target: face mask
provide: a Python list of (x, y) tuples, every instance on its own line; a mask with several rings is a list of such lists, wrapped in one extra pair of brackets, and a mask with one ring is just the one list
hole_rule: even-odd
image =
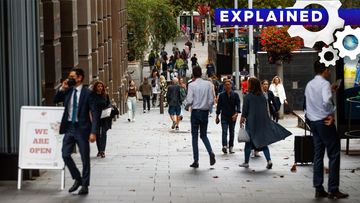
[(76, 83), (75, 79), (71, 78), (68, 78), (68, 79), (67, 83), (69, 87), (75, 86), (76, 84)]

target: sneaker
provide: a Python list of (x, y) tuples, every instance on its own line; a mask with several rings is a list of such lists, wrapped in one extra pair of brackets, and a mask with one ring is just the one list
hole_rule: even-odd
[(329, 194), (324, 190), (320, 190), (322, 191), (315, 191), (315, 198), (323, 198), (328, 197)]
[(143, 110), (143, 113), (146, 113), (146, 110)]
[(176, 124), (175, 130), (179, 130), (179, 126), (177, 125)]
[(211, 166), (215, 164), (216, 162), (215, 158), (215, 154), (212, 152), (210, 155), (210, 164)]
[(130, 121), (131, 123), (131, 119), (130, 118), (127, 119), (129, 123)]
[(338, 192), (329, 193), (328, 198), (331, 199), (341, 199), (348, 198), (349, 196), (348, 194), (340, 192), (341, 191), (336, 191)]
[(101, 154), (101, 158), (105, 158), (105, 152), (102, 152)]
[(231, 154), (236, 153), (233, 151), (233, 147), (229, 147), (229, 153)]
[(97, 157), (100, 157), (101, 156), (101, 152), (98, 152), (97, 155)]
[(223, 145), (222, 152), (225, 154), (227, 154), (227, 148), (224, 146)]
[(249, 168), (249, 164), (244, 162), (245, 163), (240, 164), (239, 167)]
[(135, 122), (135, 118), (133, 118), (132, 121)]
[(183, 116), (182, 115), (179, 116), (181, 121), (182, 119), (183, 121)]
[(266, 168), (269, 169), (271, 169), (273, 164), (272, 163), (271, 159), (270, 161), (268, 161)]
[(176, 125), (176, 122), (174, 120), (173, 123), (171, 127), (171, 129), (174, 129)]

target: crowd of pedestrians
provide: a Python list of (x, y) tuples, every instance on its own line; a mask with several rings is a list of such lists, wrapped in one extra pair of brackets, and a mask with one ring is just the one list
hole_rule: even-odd
[[(262, 150), (266, 159), (266, 169), (272, 169), (273, 165), (269, 145), (284, 139), (292, 134), (278, 123), (280, 106), (287, 103), (285, 90), (280, 77), (275, 76), (270, 85), (268, 80), (260, 80), (255, 77), (245, 77), (241, 83), (243, 98), (241, 103), (239, 94), (234, 91), (235, 87), (234, 77), (228, 76), (221, 81), (215, 74), (215, 65), (209, 60), (203, 77), (202, 70), (194, 53), (191, 59), (192, 75), (190, 79), (186, 77), (187, 62), (191, 52), (191, 44), (189, 40), (185, 45), (184, 53), (179, 52), (178, 48), (173, 48), (173, 54), (167, 62), (167, 54), (163, 49), (158, 58), (156, 53), (152, 51), (149, 57), (149, 64), (152, 69), (150, 76), (144, 78), (138, 90), (134, 81), (130, 79), (125, 95), (128, 112), (127, 121), (135, 122), (136, 105), (139, 90), (143, 101), (143, 113), (151, 111), (150, 100), (152, 96), (152, 108), (161, 105), (168, 108), (171, 123), (169, 127), (174, 130), (178, 130), (185, 110), (191, 112), (190, 120), (192, 141), (193, 161), (189, 167), (199, 168), (199, 159), (198, 138), (202, 139), (208, 154), (211, 167), (216, 163), (214, 150), (207, 136), (207, 129), (214, 106), (216, 110), (215, 124), (221, 123), (222, 133), (222, 142), (221, 151), (225, 154), (234, 153), (234, 144), (236, 123), (239, 119), (239, 128), (244, 128), (249, 138), (244, 144), (244, 161), (239, 167), (249, 168), (250, 156), (253, 149), (256, 156)], [(96, 80), (90, 88), (83, 88), (84, 71), (77, 68), (71, 71), (68, 79), (64, 80), (55, 97), (55, 102), (63, 102), (65, 107), (60, 129), (60, 133), (65, 133), (63, 144), (62, 155), (65, 163), (75, 181), (69, 192), (75, 192), (81, 185), (80, 195), (87, 194), (90, 181), (90, 159), (89, 142), (96, 142), (98, 151), (97, 157), (105, 158), (107, 132), (111, 127), (114, 116), (119, 113), (107, 94), (105, 84)], [(326, 79), (331, 73), (323, 64), (317, 62), (314, 67), (317, 74), (313, 80), (308, 83), (305, 92), (305, 98), (306, 116), (313, 132), (315, 152), (314, 165), (314, 176), (315, 198), (329, 197), (335, 199), (348, 197), (348, 195), (339, 191), (340, 144), (334, 123), (334, 106), (331, 100), (331, 91), (336, 91), (336, 87), (331, 86)], [(329, 158), (329, 170), (328, 193), (323, 186), (323, 159), (326, 148)], [(75, 144), (78, 145), (83, 166), (82, 176), (71, 156)]]

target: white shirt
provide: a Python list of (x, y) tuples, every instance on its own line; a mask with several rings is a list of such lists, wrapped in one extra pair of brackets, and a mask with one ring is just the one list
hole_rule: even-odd
[(279, 97), (280, 103), (283, 104), (286, 99), (286, 95), (285, 93), (284, 86), (280, 83), (277, 85), (276, 86), (273, 82), (268, 89), (273, 92), (275, 97)]
[(309, 82), (308, 83), (305, 90), (306, 104), (306, 114), (307, 118), (311, 121), (317, 121), (322, 120), (328, 116), (334, 113), (336, 109), (332, 102), (332, 96), (330, 84), (326, 79), (319, 75), (317, 75)]
[(189, 84), (188, 89), (188, 93), (186, 99), (186, 101), (187, 105), (191, 105), (193, 110), (194, 109), (205, 110), (209, 110), (212, 105), (213, 105), (214, 101), (213, 86), (211, 82), (200, 78), (197, 78), (197, 79)]
[[(73, 106), (74, 90), (73, 88), (73, 92), (72, 92), (69, 104), (68, 111), (68, 121), (72, 121), (72, 116)], [(82, 83), (80, 86), (76, 87), (77, 93), (76, 91), (77, 97), (77, 105), (79, 110), (79, 106), (78, 106), (79, 104), (80, 94), (83, 87)], [(74, 119), (77, 121), (75, 122), (78, 122), (78, 118)]]

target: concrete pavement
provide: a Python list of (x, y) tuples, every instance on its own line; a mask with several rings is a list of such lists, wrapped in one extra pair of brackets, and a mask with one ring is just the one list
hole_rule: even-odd
[[(209, 164), (209, 159), (204, 146), (199, 138), (200, 162), (200, 167), (196, 170), (189, 167), (192, 162), (192, 153), (189, 112), (185, 112), (179, 131), (170, 130), (171, 122), (165, 107), (165, 114), (159, 114), (159, 108), (151, 109), (150, 113), (142, 113), (142, 103), (138, 101), (137, 106), (136, 122), (129, 123), (126, 115), (121, 116), (114, 124), (108, 135), (106, 158), (102, 159), (96, 157), (96, 144), (91, 144), (91, 183), (89, 196), (81, 196), (67, 193), (68, 188), (74, 183), (69, 174), (66, 170), (66, 187), (64, 191), (60, 191), (60, 171), (42, 171), (42, 175), (35, 180), (23, 182), (22, 190), (18, 191), (16, 187), (16, 181), (0, 181), (0, 202), (35, 202), (39, 203), (58, 202), (165, 202), (227, 202), (319, 202), (314, 199), (314, 190), (312, 186), (312, 166), (298, 166), (295, 173), (290, 171), (294, 161), (293, 145), (294, 141), (294, 135), (303, 135), (303, 129), (297, 128), (297, 117), (287, 116), (279, 122), (294, 134), (283, 141), (269, 146), (273, 162), (273, 169), (269, 170), (265, 168), (266, 162), (262, 152), (260, 158), (251, 158), (249, 170), (237, 166), (244, 161), (243, 143), (235, 143), (235, 154), (224, 155), (221, 151), (221, 126), (215, 124), (214, 117), (209, 118), (208, 136), (216, 156), (216, 164), (211, 168)], [(336, 202), (360, 202), (360, 160), (358, 155), (346, 155), (342, 151), (341, 172), (341, 189), (350, 194), (350, 198)], [(196, 42), (192, 52), (198, 55), (199, 63), (204, 69), (207, 56), (207, 46), (202, 47), (200, 43)], [(360, 150), (360, 140), (351, 140), (351, 146), (353, 150)], [(74, 154), (77, 164), (81, 167), (80, 154)], [(166, 51), (171, 55), (172, 44), (167, 44)], [(183, 45), (185, 40), (181, 40), (176, 43), (180, 49)], [(331, 202), (325, 198), (322, 202)], [(144, 75), (148, 74), (144, 68)], [(326, 174), (325, 183), (328, 179)]]
[[(137, 108), (136, 121), (128, 123), (126, 114), (122, 116), (113, 124), (113, 129), (108, 132), (106, 159), (96, 158), (96, 144), (91, 144), (91, 183), (89, 195), (81, 197), (75, 194), (70, 194), (66, 192), (73, 182), (67, 170), (66, 173), (66, 187), (64, 191), (59, 190), (60, 186), (60, 172), (48, 170), (40, 177), (32, 181), (24, 181), (22, 191), (16, 190), (16, 181), (0, 182), (0, 202), (172, 202), (314, 202), (314, 190), (312, 186), (312, 166), (298, 166), (296, 173), (289, 171), (294, 162), (293, 141), (295, 136), (290, 136), (285, 140), (271, 145), (270, 149), (273, 162), (273, 169), (269, 170), (265, 169), (266, 162), (262, 153), (260, 158), (251, 158), (249, 170), (237, 166), (244, 161), (243, 143), (235, 143), (235, 154), (224, 155), (221, 151), (221, 126), (214, 123), (214, 117), (210, 117), (208, 135), (215, 153), (217, 162), (212, 168), (209, 164), (209, 158), (200, 139), (199, 145), (200, 153), (200, 167), (196, 170), (189, 167), (192, 162), (192, 154), (189, 112), (185, 113), (183, 122), (181, 122), (179, 131), (170, 130), (171, 123), (168, 114), (159, 114), (159, 109), (153, 109), (148, 113), (142, 113), (141, 102), (137, 102)], [(341, 189), (349, 193), (351, 198), (337, 202), (360, 202), (360, 161), (359, 156), (349, 156), (342, 153), (341, 172)], [(297, 119), (291, 116), (287, 116), (279, 122), (296, 135), (303, 135), (303, 130), (296, 127)], [(360, 142), (354, 140), (352, 146), (360, 150)], [(77, 164), (81, 164), (79, 154), (74, 154)], [(326, 198), (323, 202), (328, 202)]]

